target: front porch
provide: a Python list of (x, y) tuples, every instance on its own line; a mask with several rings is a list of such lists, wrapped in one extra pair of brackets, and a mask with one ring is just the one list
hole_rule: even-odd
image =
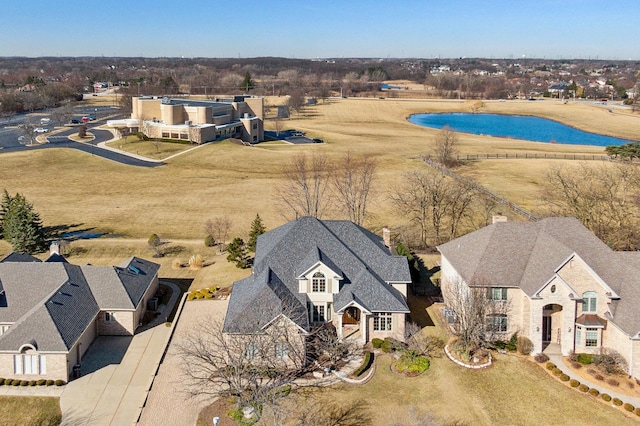
[(338, 337), (342, 339), (355, 341), (364, 343), (366, 340), (365, 330), (366, 324), (366, 317), (362, 315), (362, 311), (356, 307), (352, 306), (347, 308), (346, 308), (340, 317), (340, 326), (338, 327), (339, 335)]

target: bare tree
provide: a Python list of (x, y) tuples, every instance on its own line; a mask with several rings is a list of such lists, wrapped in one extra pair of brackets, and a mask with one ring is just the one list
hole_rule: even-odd
[(219, 253), (223, 253), (225, 249), (226, 240), (227, 240), (229, 232), (231, 228), (232, 224), (231, 220), (225, 216), (215, 217), (212, 219), (208, 219), (205, 223), (205, 231), (207, 235), (211, 236), (217, 245), (218, 243)]
[(434, 156), (436, 161), (447, 167), (457, 166), (458, 162), (456, 157), (457, 153), (457, 146), (458, 140), (457, 133), (451, 130), (449, 126), (445, 125), (438, 133), (435, 138)]
[(325, 156), (317, 154), (311, 156), (311, 162), (304, 153), (295, 156), (289, 164), (282, 171), (285, 181), (277, 190), (277, 196), (285, 211), (283, 214), (292, 213), (297, 217), (302, 216), (312, 216), (320, 219), (328, 202), (326, 195), (329, 181), (328, 163)]
[[(470, 354), (487, 343), (505, 335), (508, 330), (508, 316), (510, 309), (510, 302), (507, 297), (507, 288), (493, 288), (485, 284), (481, 285), (467, 285), (460, 277), (452, 279), (444, 279), (442, 283), (442, 292), (446, 307), (449, 326), (453, 334), (458, 338), (456, 345), (458, 351)], [(493, 291), (500, 293), (498, 297), (494, 297)]]
[(551, 168), (547, 174), (546, 197), (551, 214), (576, 217), (586, 227), (607, 244), (618, 250), (636, 250), (640, 245), (640, 236), (637, 231), (639, 210), (638, 205), (639, 196), (640, 172), (635, 164), (623, 163), (610, 163), (599, 165), (592, 165), (583, 162), (576, 171), (560, 167)]
[(367, 209), (371, 196), (371, 184), (375, 177), (376, 165), (375, 159), (369, 156), (364, 155), (356, 158), (351, 152), (347, 152), (342, 159), (336, 166), (333, 176), (332, 182), (337, 195), (336, 199), (342, 209), (347, 215), (350, 220), (358, 225), (362, 225), (367, 216)]
[(21, 144), (33, 144), (36, 133), (35, 130), (36, 126), (31, 119), (25, 119), (23, 123), (18, 126), (20, 135), (18, 139)]

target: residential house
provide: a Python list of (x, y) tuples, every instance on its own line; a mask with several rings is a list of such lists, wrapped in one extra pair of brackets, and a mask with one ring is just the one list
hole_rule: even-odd
[(136, 257), (131, 258), (116, 266), (71, 265), (54, 247), (50, 256), (45, 262), (29, 255), (13, 253), (0, 260), (0, 377), (28, 380), (40, 379), (69, 380), (73, 374), (73, 367), (82, 363), (82, 356), (96, 337), (100, 335), (133, 335), (136, 329), (140, 325), (149, 300), (157, 291), (159, 265)]
[(112, 128), (136, 130), (140, 131), (150, 138), (177, 139), (200, 144), (222, 138), (232, 137), (239, 138), (248, 143), (257, 143), (264, 140), (264, 106), (262, 97), (244, 95), (225, 98), (218, 98), (214, 100), (196, 100), (181, 98), (155, 97), (149, 96), (133, 97), (132, 102), (132, 113), (130, 119), (120, 120), (110, 120), (106, 123)]
[(322, 221), (312, 217), (302, 217), (258, 237), (252, 276), (234, 283), (223, 328), (223, 333), (239, 335), (269, 333), (274, 323), (285, 324), (297, 330), (296, 346), (304, 348), (305, 338), (314, 324), (332, 323), (335, 327), (339, 338), (351, 338), (363, 344), (375, 337), (404, 339), (405, 317), (410, 312), (406, 301), (407, 287), (411, 280), (406, 257), (392, 255), (389, 248), (389, 231), (385, 230), (386, 240), (349, 221)]
[(614, 349), (628, 361), (630, 375), (640, 377), (640, 316), (637, 311), (640, 300), (640, 252), (618, 252), (611, 249), (574, 218), (547, 218), (534, 223), (498, 222), (437, 247), (441, 254), (441, 281), (446, 304), (450, 288), (461, 283), (464, 288), (485, 288), (489, 298), (497, 302), (507, 302), (509, 309), (498, 317), (487, 319), (506, 339), (514, 333), (531, 338), (534, 353), (540, 353), (552, 343), (566, 356), (572, 351), (579, 353), (597, 353), (604, 348)]

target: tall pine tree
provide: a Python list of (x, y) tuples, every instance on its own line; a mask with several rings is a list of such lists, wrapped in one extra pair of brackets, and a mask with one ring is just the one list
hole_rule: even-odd
[(262, 222), (262, 220), (258, 214), (257, 214), (251, 225), (251, 230), (249, 235), (249, 239), (247, 243), (247, 248), (251, 251), (255, 253), (257, 241), (257, 237), (266, 232), (266, 229)]
[(2, 204), (2, 211), (4, 215), (2, 219), (3, 236), (12, 246), (14, 252), (21, 253), (34, 253), (42, 250), (45, 245), (46, 237), (39, 214), (33, 208), (33, 207), (22, 194), (18, 193), (12, 198), (5, 192), (5, 196), (9, 198), (8, 207), (4, 212), (4, 205), (5, 197), (3, 197)]
[(0, 202), (0, 238), (4, 238), (4, 220), (9, 210), (12, 198), (5, 188), (2, 196), (2, 200)]

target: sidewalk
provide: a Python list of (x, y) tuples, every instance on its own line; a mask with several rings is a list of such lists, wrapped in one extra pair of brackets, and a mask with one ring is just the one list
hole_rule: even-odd
[(569, 367), (565, 365), (562, 355), (553, 351), (549, 353), (546, 349), (544, 353), (548, 355), (551, 362), (553, 362), (561, 371), (572, 379), (576, 379), (582, 384), (589, 386), (589, 388), (594, 388), (598, 390), (600, 394), (605, 393), (609, 395), (613, 398), (618, 398), (624, 402), (622, 403), (629, 403), (636, 407), (640, 407), (640, 397), (634, 397), (619, 393), (604, 387), (595, 381), (592, 381), (585, 378), (576, 376)]

